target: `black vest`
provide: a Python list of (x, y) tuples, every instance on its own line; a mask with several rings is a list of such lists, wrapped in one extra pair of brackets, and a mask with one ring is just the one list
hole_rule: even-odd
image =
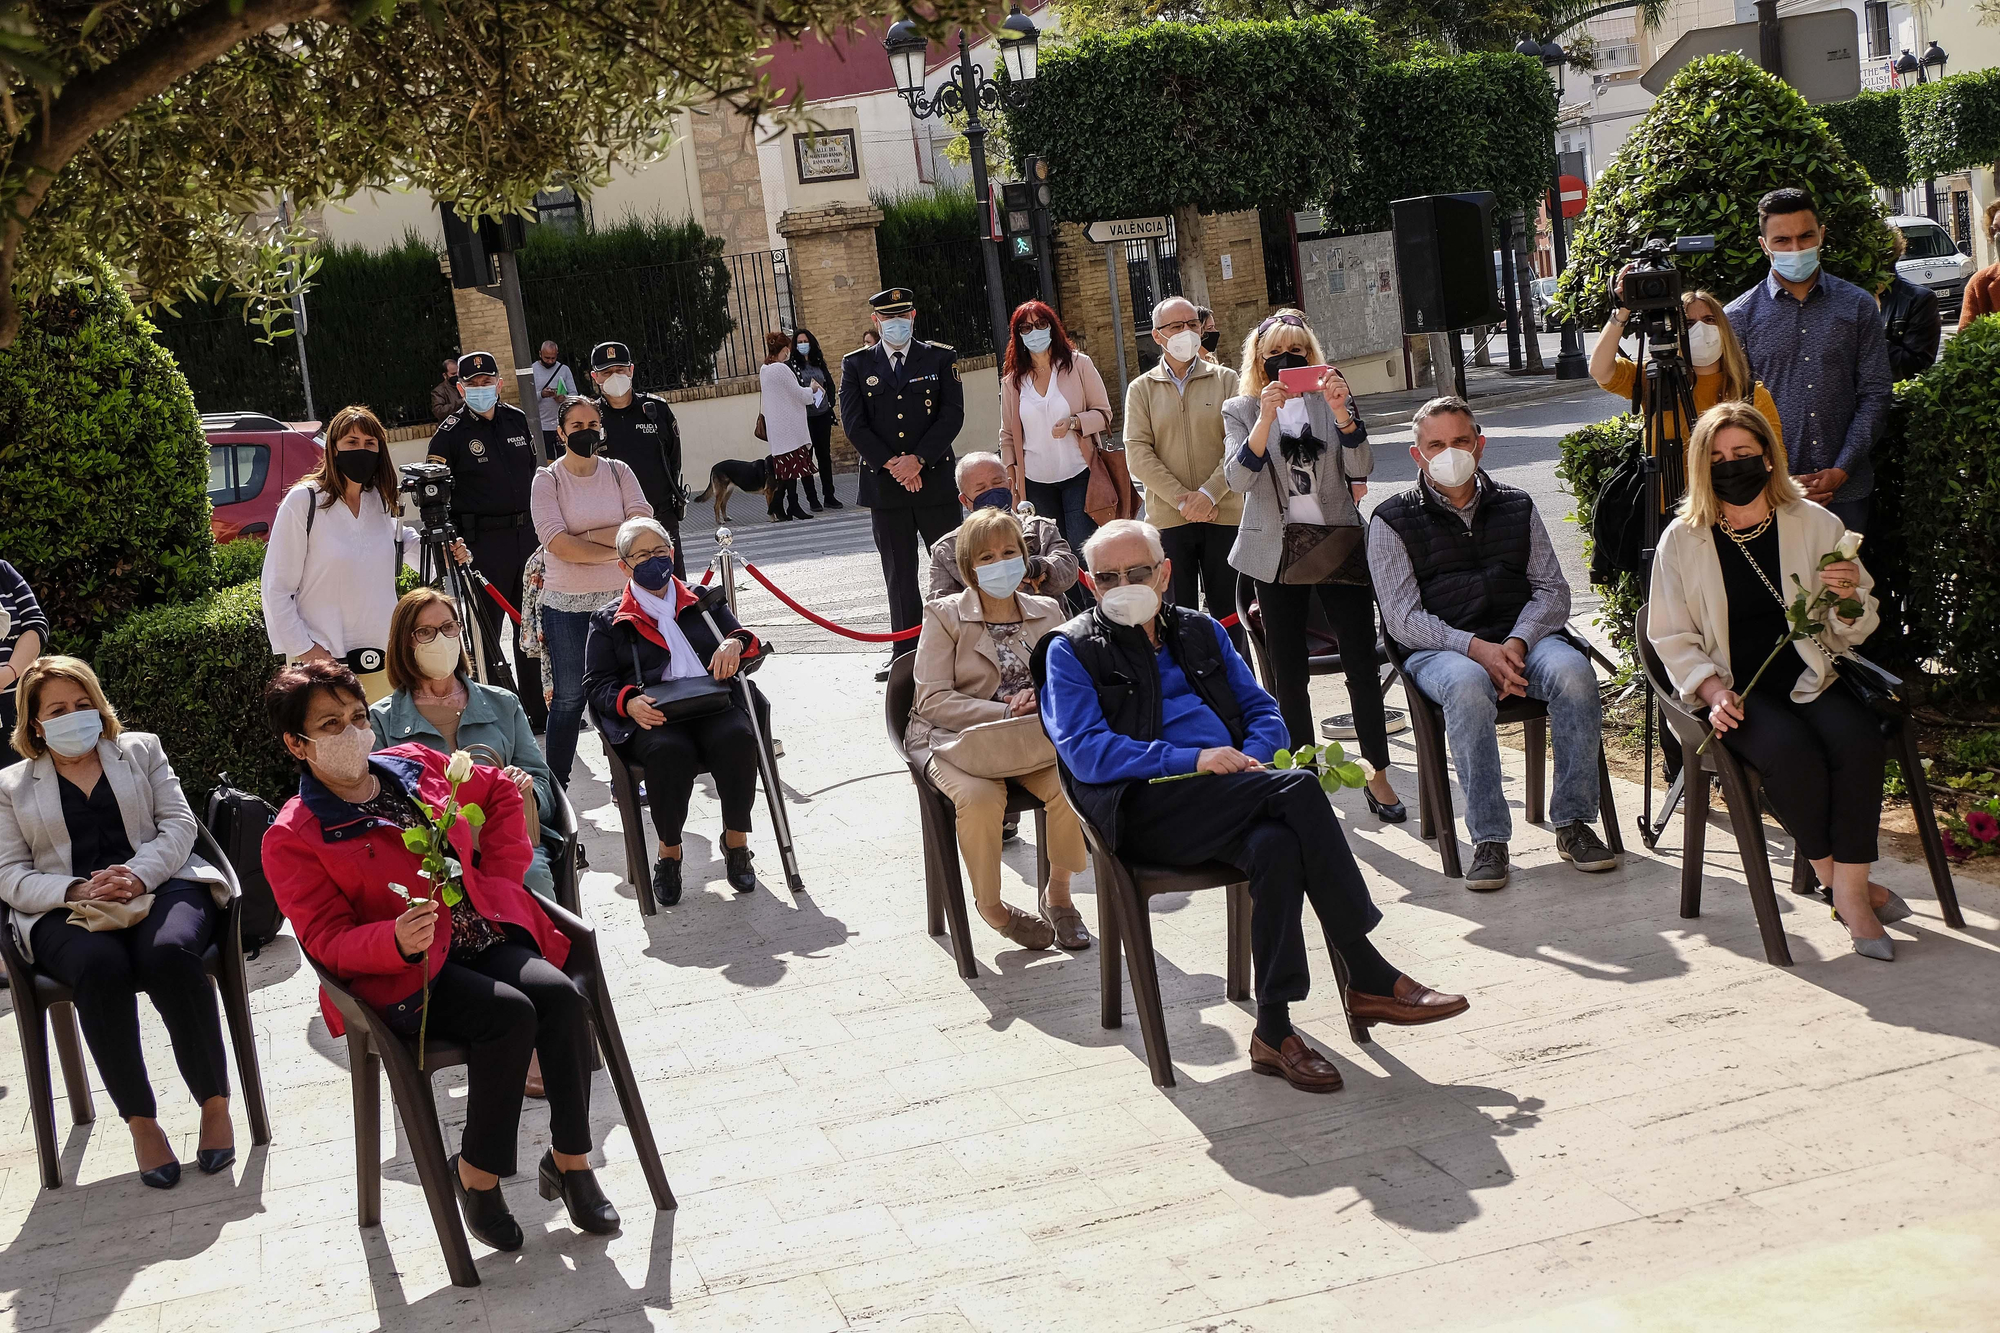
[(1479, 476), (1482, 489), (1470, 529), (1424, 482), (1383, 502), (1374, 513), (1401, 537), (1413, 567), (1423, 609), (1452, 627), (1494, 642), (1504, 641), (1533, 595), (1528, 576), (1533, 500), (1525, 491), (1494, 481), (1482, 471)]
[[(1055, 632), (1063, 636), (1094, 685), (1103, 714), (1111, 730), (1144, 742), (1159, 739), (1163, 724), (1163, 704), (1156, 650), (1140, 628), (1117, 625), (1094, 609), (1068, 621)], [(1240, 748), (1248, 737), (1240, 706), (1231, 686), (1213, 620), (1197, 611), (1168, 604), (1162, 606), (1159, 624), (1161, 639), (1197, 694), (1228, 728), (1232, 744)], [(1084, 783), (1072, 776), (1069, 785), (1079, 811), (1115, 849), (1119, 836), (1119, 807), (1131, 781), (1102, 784)], [(1033, 673), (1038, 691), (1046, 685), (1045, 656), (1054, 636), (1046, 636), (1033, 657)]]

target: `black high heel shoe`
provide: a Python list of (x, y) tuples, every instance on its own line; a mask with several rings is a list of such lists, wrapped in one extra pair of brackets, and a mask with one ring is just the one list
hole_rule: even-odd
[(538, 1169), (540, 1195), (546, 1200), (562, 1199), (572, 1224), (584, 1232), (602, 1235), (616, 1233), (622, 1225), (617, 1211), (602, 1192), (591, 1169), (565, 1171), (557, 1167), (550, 1149), (545, 1152)]
[(1408, 813), (1405, 804), (1400, 801), (1389, 803), (1380, 802), (1364, 785), (1362, 789), (1368, 807), (1383, 823), (1401, 823), (1407, 821)]
[(460, 1170), (460, 1154), (453, 1154), (448, 1163), (466, 1229), (474, 1238), (496, 1250), (510, 1252), (521, 1248), (524, 1238), (522, 1230), (506, 1204), (502, 1190), (497, 1184), (493, 1188), (481, 1190), (465, 1186)]
[(155, 1168), (139, 1171), (139, 1178), (144, 1185), (157, 1189), (171, 1189), (179, 1183), (181, 1176), (181, 1164), (177, 1159)]
[(216, 1174), (226, 1169), (236, 1161), (236, 1148), (232, 1145), (220, 1148), (197, 1148), (197, 1165), (204, 1174)]

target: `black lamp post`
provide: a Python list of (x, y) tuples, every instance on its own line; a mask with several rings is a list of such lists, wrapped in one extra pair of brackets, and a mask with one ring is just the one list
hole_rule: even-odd
[(958, 33), (959, 59), (952, 78), (929, 97), (924, 92), (928, 41), (910, 20), (899, 21), (889, 29), (884, 42), (900, 94), (917, 120), (963, 114), (978, 208), (990, 316), (992, 320), (995, 354), (1005, 356), (1009, 323), (998, 244), (993, 237), (993, 210), (984, 154), (985, 125), (980, 116), (982, 109), (990, 114), (1023, 105), (1036, 74), (1038, 29), (1016, 4), (996, 33), (1009, 78), (1005, 86), (989, 80), (971, 57), (965, 29)]
[[(1588, 362), (1581, 350), (1577, 327), (1573, 316), (1564, 320), (1561, 329), (1561, 343), (1554, 370), (1558, 379), (1582, 379), (1588, 377)], [(1548, 205), (1556, 269), (1558, 276), (1567, 269), (1567, 244), (1561, 207), (1560, 188), (1560, 162), (1557, 158), (1548, 198)], [(1567, 61), (1566, 51), (1553, 41), (1540, 43), (1529, 37), (1517, 45), (1515, 52), (1541, 60), (1545, 68), (1556, 73), (1559, 96), (1565, 89), (1563, 70)]]
[[(1933, 40), (1922, 57), (1918, 58), (1906, 47), (1893, 66), (1901, 81), (1906, 82), (1913, 74), (1919, 85), (1935, 79), (1942, 79), (1948, 59), (1947, 53)], [(1940, 208), (1935, 177), (1925, 182), (1927, 215), (1934, 221), (1941, 221)]]

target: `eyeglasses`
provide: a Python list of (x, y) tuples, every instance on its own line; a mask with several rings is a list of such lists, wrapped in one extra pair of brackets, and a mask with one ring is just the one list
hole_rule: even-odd
[(454, 640), (461, 637), (463, 628), (459, 621), (453, 620), (439, 626), (419, 626), (412, 630), (412, 637), (417, 643), (427, 645), (433, 643), (441, 635)]
[(1101, 591), (1124, 585), (1130, 586), (1150, 583), (1159, 567), (1157, 563), (1130, 567), (1121, 571), (1112, 569), (1092, 571), (1092, 580)]
[(671, 550), (663, 546), (647, 549), (634, 549), (625, 558), (626, 562), (635, 567), (651, 559), (671, 556)]
[(1183, 321), (1156, 326), (1156, 331), (1165, 333), (1169, 335), (1185, 331), (1198, 331), (1200, 324), (1199, 319), (1190, 319)]

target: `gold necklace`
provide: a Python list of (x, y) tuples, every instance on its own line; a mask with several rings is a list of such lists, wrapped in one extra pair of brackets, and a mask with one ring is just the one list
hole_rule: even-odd
[(1749, 529), (1739, 532), (1729, 525), (1725, 519), (1722, 525), (1727, 535), (1741, 547), (1761, 536), (1768, 530), (1774, 520), (1775, 512), (1767, 512), (1764, 519)]

